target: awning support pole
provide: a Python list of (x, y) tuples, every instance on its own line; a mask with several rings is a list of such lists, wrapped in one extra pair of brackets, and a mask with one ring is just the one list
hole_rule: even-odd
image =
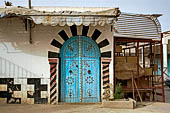
[(163, 68), (163, 47), (162, 42), (163, 34), (161, 34), (160, 48), (161, 52), (161, 72), (162, 86), (162, 94), (163, 102), (165, 102), (165, 98), (164, 85), (164, 81)]

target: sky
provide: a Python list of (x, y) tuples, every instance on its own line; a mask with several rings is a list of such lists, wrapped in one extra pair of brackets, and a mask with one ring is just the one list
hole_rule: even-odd
[[(170, 31), (170, 0), (32, 0), (32, 6), (64, 6), (83, 7), (119, 7), (120, 11), (123, 12), (139, 14), (163, 14), (163, 16), (159, 17), (159, 20), (161, 24), (162, 30), (162, 32), (169, 31)], [(14, 6), (28, 6), (28, 0), (6, 0), (12, 2)], [(0, 0), (0, 6), (4, 6), (4, 2), (5, 0)]]

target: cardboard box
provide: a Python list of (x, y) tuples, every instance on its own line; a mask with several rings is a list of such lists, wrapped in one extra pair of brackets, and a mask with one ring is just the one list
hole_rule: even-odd
[(124, 56), (115, 56), (115, 62), (117, 63), (118, 62), (122, 62), (126, 63), (126, 57)]
[(152, 68), (144, 68), (145, 73), (145, 77), (146, 76), (152, 75)]
[(7, 84), (0, 84), (0, 91), (7, 91)]
[(116, 54), (117, 53), (121, 53), (122, 51), (122, 46), (116, 46), (115, 49)]
[(127, 56), (127, 63), (137, 63), (137, 56)]

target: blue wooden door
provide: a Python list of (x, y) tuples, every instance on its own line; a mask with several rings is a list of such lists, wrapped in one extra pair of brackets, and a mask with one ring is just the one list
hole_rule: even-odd
[(76, 37), (71, 38), (67, 41), (66, 41), (61, 49), (61, 74), (60, 78), (61, 82), (60, 87), (61, 85), (60, 96), (60, 101), (63, 102), (74, 103), (79, 102), (80, 98), (79, 89), (79, 38), (78, 36)]
[(80, 38), (81, 42), (81, 78), (82, 84), (81, 82), (82, 92), (82, 102), (99, 102), (100, 100), (100, 81), (99, 70), (100, 70), (99, 66), (100, 62), (99, 61), (100, 53), (99, 49), (94, 41), (89, 38), (83, 36)]
[(99, 67), (100, 63), (99, 61), (100, 53), (99, 49), (94, 41), (89, 38), (82, 36), (75, 36), (66, 41), (61, 49), (60, 55), (61, 59), (61, 82), (60, 87), (61, 85), (60, 96), (60, 101), (63, 102), (71, 103), (88, 102), (99, 102), (100, 100), (100, 84)]

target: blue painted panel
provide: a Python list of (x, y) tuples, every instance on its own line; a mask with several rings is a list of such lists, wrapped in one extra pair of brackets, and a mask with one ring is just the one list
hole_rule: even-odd
[[(158, 56), (156, 59), (156, 63), (158, 66), (158, 73), (155, 74), (160, 75), (161, 75), (161, 56)], [(168, 62), (167, 60), (168, 66), (168, 75), (170, 78), (170, 54), (168, 54)]]
[[(156, 59), (158, 63), (158, 65), (159, 71), (158, 69), (158, 74), (161, 75), (161, 58), (160, 57)], [(168, 58), (167, 56), (168, 59), (167, 64), (168, 62), (168, 75), (170, 78), (170, 54), (168, 54)]]
[(168, 76), (170, 76), (170, 55), (168, 55)]
[(64, 71), (65, 77), (64, 79), (65, 85), (64, 89), (65, 93), (65, 102), (72, 103), (78, 102), (80, 101), (79, 90), (79, 79), (78, 72), (79, 74), (78, 65), (78, 60), (65, 60), (64, 62), (65, 66), (64, 64), (65, 73)]
[(89, 103), (96, 102), (100, 102), (100, 81), (99, 70), (100, 70), (99, 66), (100, 62), (99, 61), (100, 53), (99, 48), (98, 48), (96, 43), (92, 40), (88, 38), (82, 36), (80, 39), (81, 41), (81, 74), (82, 72), (81, 76), (82, 84), (81, 83), (82, 91), (82, 102), (91, 102)]
[(71, 38), (65, 42), (62, 48), (61, 49), (60, 55), (61, 59), (61, 76), (60, 81), (61, 79), (60, 100), (62, 102), (73, 103), (80, 102), (79, 85), (79, 74), (78, 76), (79, 70), (79, 41), (77, 36), (72, 38)]
[(99, 82), (97, 67), (97, 60), (82, 60), (82, 102), (99, 102), (100, 100), (99, 85), (100, 87)]

